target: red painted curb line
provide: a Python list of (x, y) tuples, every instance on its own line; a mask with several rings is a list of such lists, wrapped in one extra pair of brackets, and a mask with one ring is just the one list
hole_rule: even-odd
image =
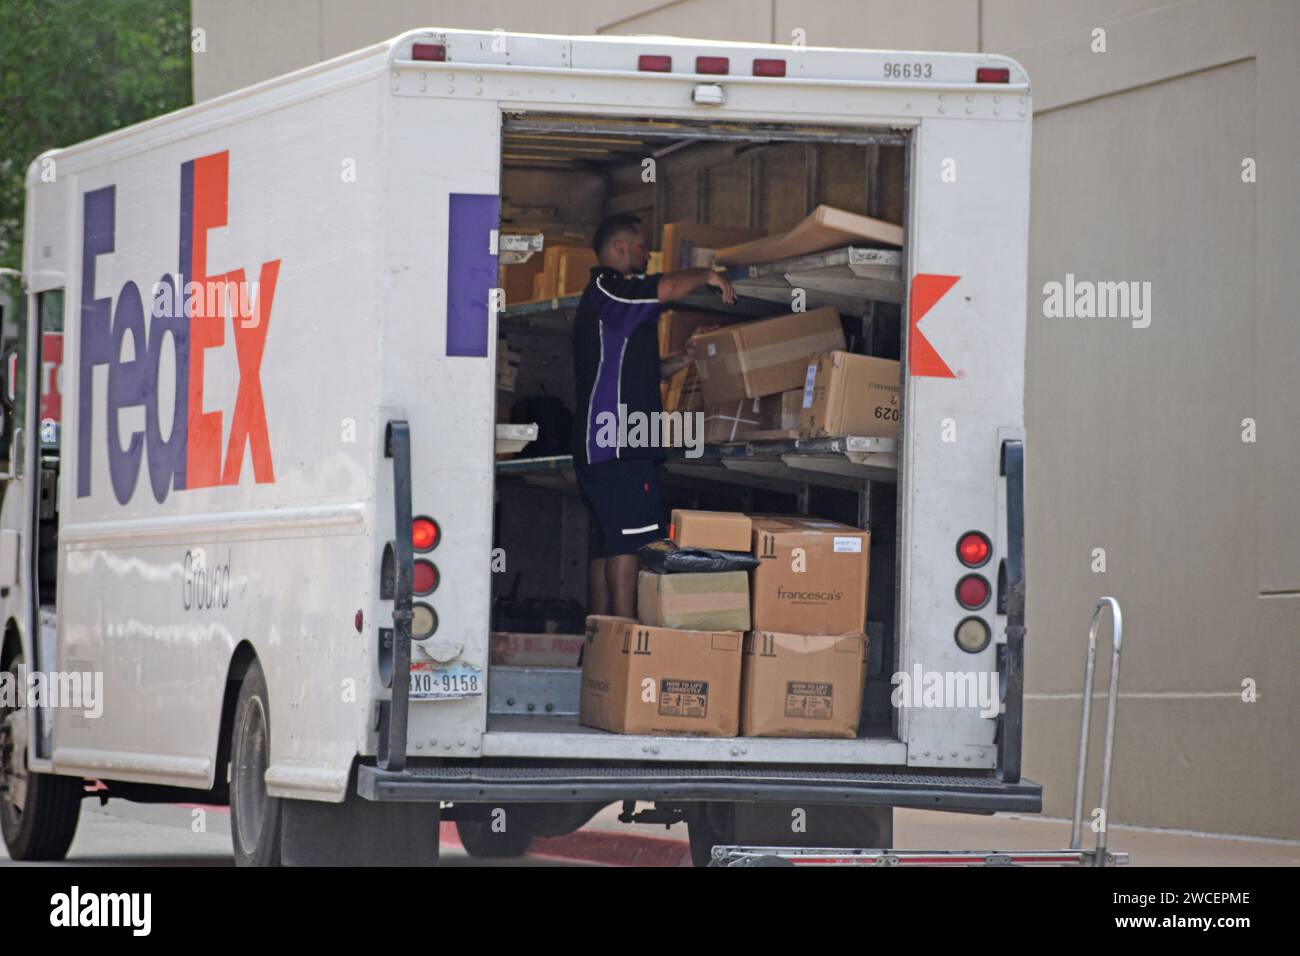
[[(585, 862), (611, 866), (627, 866), (682, 867), (691, 865), (689, 844), (682, 840), (634, 834), (626, 834), (602, 829), (587, 829), (563, 836), (551, 838), (536, 837), (527, 853), (529, 857), (570, 862)], [(453, 821), (445, 821), (441, 824), (440, 839), (446, 845), (462, 846)]]
[[(685, 840), (620, 832), (593, 828), (554, 838), (535, 837), (526, 856), (568, 862), (583, 862), (609, 866), (672, 867), (691, 867), (689, 844)], [(443, 845), (463, 848), (453, 821), (443, 821), (440, 825), (440, 841)], [(227, 806), (182, 803), (177, 806), (229, 814)]]

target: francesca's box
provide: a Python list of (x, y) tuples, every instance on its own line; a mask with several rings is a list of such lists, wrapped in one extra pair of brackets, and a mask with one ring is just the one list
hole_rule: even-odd
[(576, 634), (493, 632), (490, 636), (490, 653), (489, 660), (491, 665), (542, 667), (574, 667), (578, 665), (585, 635)]
[(862, 632), (836, 635), (810, 635), (757, 631), (746, 634), (743, 658), (740, 732), (743, 736), (853, 738), (857, 737), (866, 670), (867, 638)]
[(752, 629), (791, 634), (840, 634), (864, 631), (866, 622), (870, 532), (835, 522), (791, 516), (751, 516), (753, 527), (753, 553), (760, 561), (751, 574)]
[(846, 346), (837, 310), (833, 307), (825, 307), (808, 312), (788, 314), (728, 327), (699, 335), (697, 342), (697, 365), (705, 403), (718, 403), (777, 394), (803, 386), (807, 377), (809, 357), (819, 352), (841, 350)]
[(637, 608), (640, 623), (656, 627), (702, 630), (745, 631), (749, 629), (750, 616), (748, 575), (746, 571), (659, 574), (643, 570), (639, 572)]
[(851, 435), (861, 437), (896, 437), (898, 429), (900, 384), (900, 362), (853, 354), (842, 351), (832, 351), (813, 356), (807, 365), (799, 427), (803, 437), (821, 437)]
[(594, 616), (587, 618), (579, 718), (580, 724), (617, 733), (730, 737), (738, 735), (742, 632), (698, 631), (650, 627), (628, 618)]
[(748, 516), (742, 513), (673, 509), (670, 516), (670, 538), (679, 548), (695, 547), (726, 551), (750, 552), (752, 543), (752, 522)]

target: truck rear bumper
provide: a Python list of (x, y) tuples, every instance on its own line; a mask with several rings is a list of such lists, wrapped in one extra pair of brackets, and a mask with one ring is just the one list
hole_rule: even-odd
[(752, 767), (711, 767), (694, 765), (600, 766), (540, 763), (521, 766), (490, 766), (466, 764), (411, 766), (401, 771), (386, 771), (374, 766), (358, 766), (358, 795), (373, 801), (484, 803), (488, 802), (661, 801), (801, 802), (823, 804), (886, 806), (977, 812), (1042, 812), (1042, 787), (1029, 779), (1007, 784), (990, 774), (939, 774), (903, 771), (855, 771), (832, 768), (821, 770)]

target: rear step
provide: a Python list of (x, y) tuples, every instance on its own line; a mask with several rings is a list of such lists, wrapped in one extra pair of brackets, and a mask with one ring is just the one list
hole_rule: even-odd
[(519, 766), (485, 766), (465, 763), (438, 766), (409, 764), (401, 772), (372, 766), (358, 766), (358, 793), (366, 799), (380, 801), (533, 802), (602, 801), (732, 801), (887, 806), (977, 812), (1041, 812), (1041, 786), (1028, 779), (1006, 784), (991, 774), (938, 774), (906, 771), (888, 772), (854, 771), (831, 767), (820, 770), (754, 767), (713, 767), (694, 765), (615, 766), (556, 763)]

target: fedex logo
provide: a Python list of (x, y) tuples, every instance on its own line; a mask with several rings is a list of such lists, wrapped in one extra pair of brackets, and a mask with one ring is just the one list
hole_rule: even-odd
[[(93, 375), (96, 366), (107, 366), (107, 391), (104, 417), (111, 485), (119, 503), (131, 501), (145, 459), (154, 498), (163, 503), (169, 491), (238, 484), (246, 449), (250, 452), (254, 479), (259, 483), (275, 482), (260, 376), (260, 369), (281, 260), (262, 262), (252, 298), (243, 268), (210, 275), (207, 257), (208, 231), (227, 225), (229, 154), (228, 150), (185, 162), (181, 168), (178, 274), (166, 274), (153, 287), (148, 327), (145, 323), (145, 301), (134, 281), (125, 282), (114, 299), (94, 297), (97, 256), (115, 251), (116, 186), (110, 185), (84, 194), (79, 354), (77, 496), (92, 494), (91, 455), (94, 410)], [(227, 314), (233, 309), (233, 341), (239, 372), (238, 390), (223, 455), (223, 412), (204, 408), (204, 351), (226, 347)], [(159, 373), (164, 348), (173, 350), (176, 374), (169, 435), (161, 429)], [(132, 407), (144, 407), (145, 429), (123, 435), (118, 412)], [(130, 339), (133, 359), (122, 359), (124, 341)]]

